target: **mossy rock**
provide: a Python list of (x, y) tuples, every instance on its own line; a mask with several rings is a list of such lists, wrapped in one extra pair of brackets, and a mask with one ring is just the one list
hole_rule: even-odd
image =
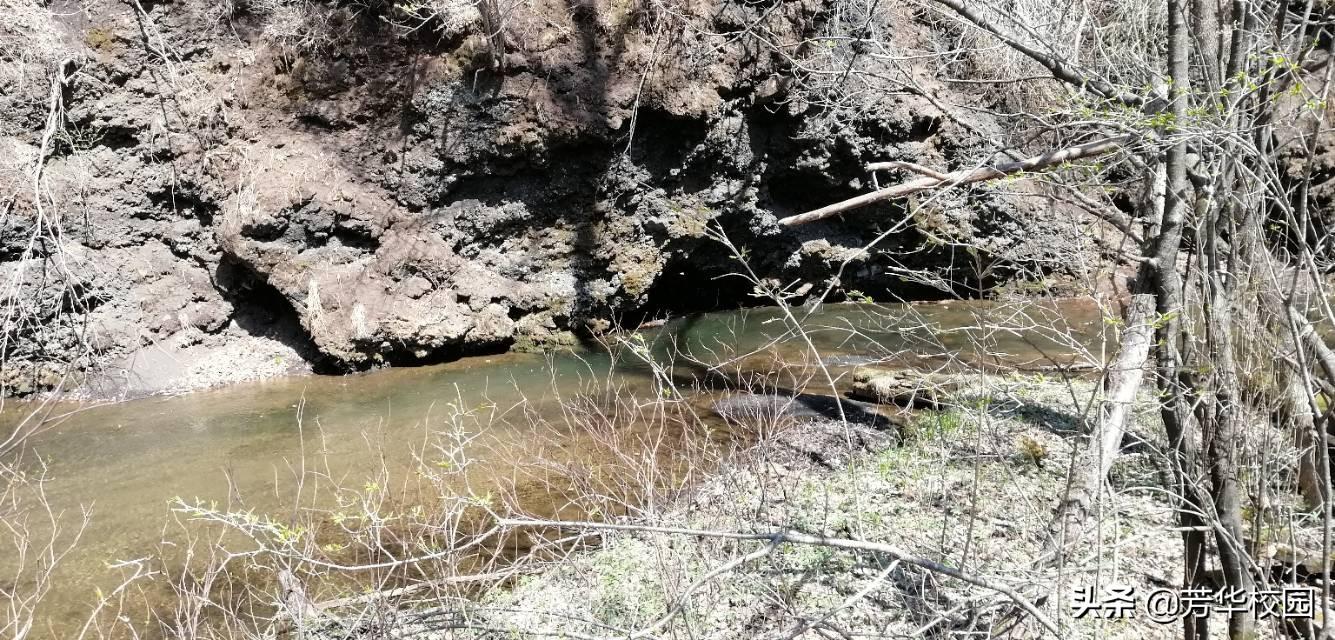
[(924, 372), (908, 369), (889, 369), (873, 367), (861, 367), (853, 371), (851, 388), (847, 395), (851, 397), (886, 404), (894, 404), (907, 407), (938, 408), (949, 394), (959, 391), (967, 381), (960, 376), (945, 374)]
[(515, 352), (528, 353), (539, 353), (575, 347), (580, 344), (578, 337), (571, 331), (567, 330), (535, 335), (522, 335), (517, 337), (510, 349)]

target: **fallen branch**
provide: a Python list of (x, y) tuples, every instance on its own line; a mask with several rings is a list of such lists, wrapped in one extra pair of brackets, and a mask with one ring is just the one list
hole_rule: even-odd
[(362, 605), (374, 602), (406, 597), (420, 592), (443, 587), (480, 583), (497, 583), (521, 575), (530, 575), (538, 572), (539, 568), (525, 568), (479, 574), (470, 574), (450, 577), (353, 596), (313, 603), (313, 607), (318, 611), (322, 612), (334, 609)]
[(1088, 89), (1101, 97), (1131, 107), (1142, 108), (1148, 105), (1144, 97), (1121, 90), (1111, 84), (1091, 77), (1065, 60), (1053, 54), (1044, 52), (1025, 44), (1018, 38), (1007, 32), (970, 7), (966, 0), (934, 0), (938, 3), (950, 8), (971, 23), (988, 32), (1016, 51), (1028, 57), (1047, 69), (1057, 79), (1082, 89)]
[(480, 583), (496, 583), (520, 575), (527, 575), (538, 572), (539, 568), (524, 568), (489, 573), (452, 576), (411, 585), (318, 602), (312, 601), (306, 594), (305, 587), (297, 577), (288, 570), (279, 572), (279, 581), (284, 593), (284, 610), (276, 616), (273, 630), (276, 635), (283, 635), (303, 626), (322, 619), (341, 621), (340, 617), (333, 614), (333, 610), (401, 599), (423, 591), (444, 587)]
[(781, 219), (779, 223), (785, 226), (793, 226), (808, 223), (885, 200), (901, 197), (938, 187), (973, 183), (1000, 178), (1020, 172), (1042, 169), (1085, 158), (1106, 154), (1122, 148), (1137, 138), (1136, 134), (1127, 134), (1052, 151), (1022, 160), (1002, 164), (995, 167), (982, 167), (928, 176), (868, 193), (805, 213)]
[(921, 165), (915, 163), (903, 161), (886, 161), (888, 162), (869, 163), (866, 167), (867, 171), (874, 172), (880, 170), (902, 169), (941, 180), (947, 180), (950, 178), (945, 174)]
[[(1138, 246), (1142, 246), (1144, 242), (1133, 221), (1130, 217), (1108, 204), (1098, 201), (1075, 188), (1066, 185), (1066, 193), (1074, 200), (1076, 205), (1099, 217), (1127, 235)], [(927, 101), (947, 118), (962, 128), (984, 139), (990, 138), (991, 133), (982, 129), (967, 118), (960, 117), (928, 91), (919, 88), (913, 93)], [(1013, 149), (1007, 148), (1000, 151), (1015, 161), (1023, 160), (1023, 156)], [(881, 189), (880, 185), (873, 180), (875, 189)], [(1063, 200), (1062, 196), (1054, 194), (1056, 198)]]
[(633, 633), (628, 636), (629, 640), (637, 640), (650, 636), (667, 625), (671, 620), (685, 610), (689, 598), (702, 586), (715, 578), (740, 566), (768, 555), (777, 549), (779, 542), (771, 542), (762, 548), (734, 559), (712, 570), (694, 582), (676, 598), (666, 613), (654, 623)]
[(1065, 500), (1060, 504), (1048, 528), (1048, 538), (1041, 556), (1045, 564), (1060, 564), (1069, 543), (1080, 538), (1079, 533), (1088, 517), (1094, 500), (1119, 454), (1132, 406), (1140, 388), (1154, 333), (1155, 298), (1147, 293), (1132, 296), (1127, 312), (1125, 328), (1121, 336), (1119, 353), (1108, 369), (1102, 406), (1091, 434), (1088, 458), (1080, 467), (1085, 473), (1074, 479)]
[(767, 533), (751, 533), (580, 521), (533, 520), (526, 519), (498, 519), (497, 525), (503, 527), (546, 527), (657, 533), (741, 540), (766, 541), (772, 546), (787, 543), (817, 546), (885, 554), (905, 563), (999, 593), (1028, 613), (1053, 635), (1061, 635), (1057, 625), (1026, 598), (1009, 587), (984, 578), (967, 574), (957, 569), (929, 560), (917, 557), (889, 544), (806, 534), (789, 530), (780, 530)]
[(1293, 336), (1296, 344), (1305, 346), (1312, 351), (1318, 364), (1323, 372), (1330, 380), (1335, 381), (1335, 351), (1328, 346), (1311, 322), (1292, 304), (1287, 304), (1286, 308), (1290, 324), (1290, 332)]
[[(1298, 473), (1299, 487), (1306, 503), (1312, 506), (1323, 506), (1327, 499), (1327, 483), (1320, 468), (1323, 453), (1331, 447), (1330, 435), (1325, 432), (1324, 426), (1318, 427), (1318, 408), (1312, 400), (1310, 384), (1315, 376), (1304, 381), (1304, 376), (1311, 375), (1305, 365), (1290, 373), (1283, 400), (1296, 429), (1295, 441), (1301, 452)], [(1318, 367), (1328, 380), (1335, 381), (1335, 354), (1312, 324), (1292, 303), (1284, 303), (1287, 316), (1289, 334), (1295, 349), (1309, 349)]]

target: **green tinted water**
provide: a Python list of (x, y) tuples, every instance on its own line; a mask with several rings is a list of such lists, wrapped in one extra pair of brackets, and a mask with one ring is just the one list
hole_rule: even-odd
[[(46, 496), (55, 508), (71, 514), (88, 507), (92, 515), (80, 544), (62, 564), (33, 637), (63, 637), (79, 627), (99, 588), (113, 587), (118, 573), (107, 566), (109, 562), (147, 555), (162, 538), (169, 500), (176, 496), (239, 504), (262, 511), (287, 505), (295, 471), (316, 450), (331, 472), (358, 483), (381, 466), (405, 470), (430, 434), (463, 410), (486, 408), (486, 421), (474, 421), (468, 428), (487, 430), (487, 446), (471, 454), (484, 463), (477, 468), (502, 475), (524, 465), (532, 415), (561, 416), (561, 399), (617, 384), (618, 393), (652, 395), (651, 367), (624, 349), (615, 357), (596, 347), (548, 355), (518, 354), (469, 358), (446, 364), (341, 377), (299, 377), (236, 386), (175, 397), (143, 399), (81, 410), (32, 439), (23, 462), (31, 468), (38, 456), (46, 464)], [(812, 362), (808, 340), (836, 377), (868, 359), (917, 364), (943, 364), (954, 359), (1023, 366), (1070, 359), (1074, 346), (1046, 335), (1074, 332), (1078, 343), (1098, 345), (1099, 313), (1091, 304), (1067, 302), (1027, 310), (1038, 319), (1018, 322), (1014, 307), (977, 302), (914, 306), (830, 305), (802, 319), (808, 338), (792, 335), (781, 310), (766, 309), (710, 314), (674, 321), (663, 327), (621, 337), (627, 345), (644, 344), (656, 361), (673, 364), (670, 378), (683, 385), (709, 368), (763, 349), (771, 360)], [(1023, 331), (988, 331), (979, 327), (1002, 320), (1030, 328)], [(0, 419), (12, 422), (30, 407), (11, 401)], [(10, 561), (0, 552), (0, 575), (12, 575)], [(707, 409), (709, 393), (696, 391)]]

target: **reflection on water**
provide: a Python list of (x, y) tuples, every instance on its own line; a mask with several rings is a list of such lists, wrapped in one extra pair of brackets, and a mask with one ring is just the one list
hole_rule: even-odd
[[(175, 496), (244, 504), (261, 512), (281, 507), (297, 466), (317, 448), (332, 472), (357, 482), (370, 477), (383, 461), (391, 469), (405, 469), (429, 432), (460, 408), (489, 407), (487, 450), (476, 452), (489, 472), (504, 474), (506, 466), (526, 464), (520, 454), (532, 423), (512, 409), (518, 405), (544, 416), (561, 414), (561, 400), (615, 381), (622, 393), (652, 393), (650, 367), (627, 352), (615, 358), (598, 348), (547, 355), (519, 354), (469, 358), (447, 364), (342, 377), (302, 377), (241, 385), (176, 397), (143, 399), (81, 411), (31, 441), (31, 450), (48, 464), (46, 491), (53, 506), (71, 513), (90, 506), (94, 515), (81, 543), (62, 567), (44, 615), (55, 636), (80, 624), (97, 588), (115, 583), (107, 562), (144, 555), (160, 541), (168, 501)], [(642, 344), (658, 361), (671, 364), (668, 380), (706, 379), (711, 365), (755, 363), (753, 351), (766, 354), (757, 369), (777, 361), (806, 362), (813, 346), (835, 378), (853, 367), (875, 359), (930, 366), (962, 359), (994, 365), (1042, 365), (1050, 359), (1069, 362), (1076, 346), (1048, 336), (1075, 331), (1076, 342), (1101, 348), (1099, 311), (1089, 303), (1065, 302), (1027, 308), (1027, 316), (1004, 304), (974, 302), (913, 306), (826, 305), (816, 313), (793, 309), (809, 332), (805, 338), (790, 334), (783, 310), (767, 309), (699, 315), (624, 338), (628, 345)], [(11, 402), (0, 420), (12, 423), (26, 407)], [(986, 329), (999, 323), (1024, 330)], [(43, 637), (49, 629), (40, 624), (34, 637)], [(513, 451), (495, 443), (515, 442)]]

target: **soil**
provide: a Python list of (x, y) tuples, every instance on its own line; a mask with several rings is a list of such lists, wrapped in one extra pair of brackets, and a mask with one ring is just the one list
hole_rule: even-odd
[[(173, 391), (300, 370), (335, 372), (437, 361), (512, 348), (544, 348), (667, 315), (757, 302), (730, 249), (710, 237), (710, 228), (725, 232), (763, 284), (816, 283), (801, 291), (903, 299), (974, 295), (1036, 275), (1058, 290), (1096, 279), (1084, 267), (1104, 264), (1087, 238), (1108, 232), (1092, 220), (1055, 204), (1036, 185), (981, 186), (936, 198), (927, 206), (887, 203), (809, 226), (785, 229), (776, 220), (868, 189), (865, 162), (896, 159), (949, 168), (985, 160), (992, 149), (978, 134), (997, 127), (982, 111), (944, 118), (927, 94), (874, 86), (865, 99), (826, 105), (818, 99), (829, 92), (797, 72), (792, 60), (816, 53), (778, 50), (764, 42), (814, 42), (837, 18), (828, 0), (781, 3), (692, 2), (670, 16), (647, 5), (609, 0), (533, 3), (509, 12), (498, 37), (487, 38), (473, 4), (437, 2), (428, 16), (385, 3), (181, 0), (57, 5), (20, 26), (33, 51), (5, 50), (15, 72), (0, 78), (0, 147), (10, 152), (0, 178), (13, 197), (0, 231), (0, 274), (14, 283), (25, 318), (4, 343), (3, 393), (13, 395), (49, 388), (71, 369), (93, 395)], [(26, 176), (42, 149), (51, 104), (61, 107), (43, 165), (48, 215), (58, 218), (58, 235), (45, 226)], [(934, 47), (932, 27), (908, 14), (894, 18), (888, 38), (908, 49)], [(928, 269), (930, 287), (886, 275), (899, 267)], [(869, 251), (862, 247), (907, 214), (913, 222)], [(926, 90), (966, 104), (971, 97), (924, 79)], [(872, 72), (885, 63), (864, 55), (852, 62)], [(51, 102), (53, 69), (68, 76)], [(952, 238), (982, 247), (982, 253), (956, 249)]]

